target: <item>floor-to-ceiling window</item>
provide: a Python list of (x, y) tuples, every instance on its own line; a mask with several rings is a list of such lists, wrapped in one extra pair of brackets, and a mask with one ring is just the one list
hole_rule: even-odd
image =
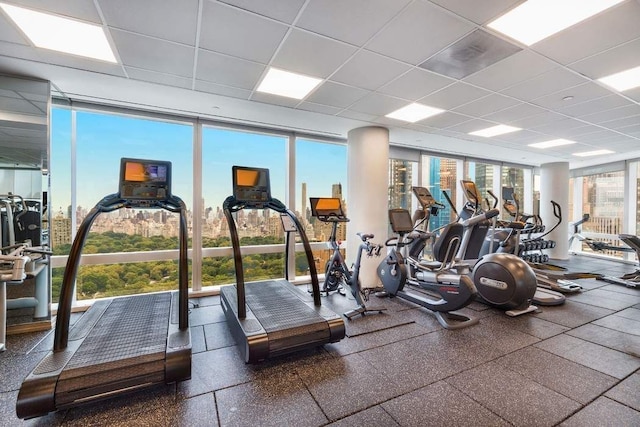
[(446, 206), (440, 210), (438, 216), (432, 216), (430, 223), (431, 229), (435, 229), (455, 220), (457, 216), (446, 200), (443, 194), (445, 191), (455, 206), (457, 198), (458, 176), (458, 164), (459, 160), (449, 158), (423, 155), (421, 159), (422, 174), (421, 185), (429, 190), (436, 201), (443, 203)]
[[(219, 252), (207, 249), (230, 246), (230, 241), (228, 225), (223, 213), (223, 201), (232, 194), (232, 167), (236, 165), (269, 169), (271, 195), (284, 203), (287, 174), (286, 155), (286, 137), (278, 135), (204, 126), (202, 136), (202, 196), (203, 208), (201, 213), (203, 254), (202, 261), (202, 286), (232, 283), (236, 280), (232, 256), (219, 256)], [(247, 210), (234, 213), (241, 246), (257, 246), (280, 245), (285, 241), (279, 214), (268, 209), (262, 210)], [(273, 250), (265, 249), (253, 249), (251, 253), (242, 258), (246, 281), (283, 277), (284, 267), (283, 247), (279, 247)]]
[[(474, 181), (482, 198), (481, 202), (484, 209), (492, 208), (498, 201), (493, 200), (489, 194), (489, 190), (493, 192), (494, 184), (494, 171), (497, 167), (495, 165), (481, 162), (473, 160), (475, 161), (464, 161), (464, 179)], [(501, 208), (496, 205), (499, 209)]]
[[(54, 210), (52, 217), (52, 244), (56, 255), (68, 254), (75, 230), (98, 201), (108, 195), (118, 192), (120, 161), (122, 157), (172, 161), (172, 192), (183, 199), (188, 206), (192, 206), (192, 150), (193, 128), (190, 124), (83, 110), (75, 111), (54, 108), (52, 116), (52, 186), (51, 205)], [(75, 296), (79, 299), (92, 299), (177, 288), (177, 262), (173, 259), (131, 262), (134, 257), (120, 253), (174, 250), (178, 248), (178, 214), (157, 209), (120, 209), (112, 212), (100, 214), (94, 222), (83, 249), (83, 255), (102, 254), (87, 259), (78, 270)], [(62, 280), (63, 267), (53, 268), (53, 300), (57, 299)]]
[[(311, 242), (324, 242), (328, 240), (333, 224), (319, 221), (311, 215), (310, 198), (315, 197), (329, 197), (341, 199), (342, 209), (348, 217), (349, 210), (346, 191), (347, 187), (347, 144), (328, 143), (310, 139), (298, 138), (295, 144), (296, 163), (295, 168), (296, 173), (295, 182), (295, 209), (305, 228), (307, 236)], [(314, 257), (317, 261), (318, 273), (323, 274), (326, 263), (331, 255), (331, 251), (325, 247), (313, 250)], [(306, 275), (306, 259), (302, 254), (298, 254), (296, 265), (296, 274)], [(352, 236), (346, 236), (346, 223), (338, 223), (336, 233), (337, 240), (343, 242)]]
[(412, 186), (417, 185), (418, 181), (418, 162), (409, 160), (397, 159), (389, 159), (389, 185), (388, 190), (389, 204), (389, 208), (401, 208), (406, 209), (412, 212), (418, 207), (414, 205), (414, 199), (412, 191)]

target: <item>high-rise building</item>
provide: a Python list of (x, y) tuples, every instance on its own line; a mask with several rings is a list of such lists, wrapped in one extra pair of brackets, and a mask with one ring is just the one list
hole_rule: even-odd
[(389, 208), (401, 208), (411, 210), (411, 202), (412, 170), (411, 165), (406, 160), (390, 159), (389, 164)]
[(337, 198), (341, 200), (342, 200), (342, 187), (341, 183), (337, 183), (332, 185), (332, 198)]
[(50, 240), (51, 247), (54, 248), (58, 247), (58, 246), (71, 243), (71, 218), (65, 217), (61, 215), (58, 215), (52, 219), (52, 224), (50, 232), (51, 233)]
[(301, 193), (301, 216), (302, 214), (304, 220), (308, 220), (307, 213), (307, 183), (303, 182), (302, 184)]

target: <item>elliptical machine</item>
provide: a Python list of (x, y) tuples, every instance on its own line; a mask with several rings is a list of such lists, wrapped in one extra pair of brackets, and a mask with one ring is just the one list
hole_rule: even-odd
[[(454, 259), (462, 238), (462, 228), (460, 224), (452, 223), (445, 226), (435, 241), (432, 249), (434, 261), (429, 263), (418, 258), (426, 241), (432, 237), (431, 233), (415, 230), (410, 213), (404, 209), (390, 209), (389, 218), (392, 230), (398, 235), (387, 240), (385, 245), (391, 248), (384, 260), (378, 265), (378, 274), (387, 295), (404, 299), (433, 311), (438, 322), (446, 329), (459, 329), (476, 324), (479, 320), (454, 311), (468, 305), (475, 298), (477, 291), (471, 279), (452, 270)], [(410, 246), (416, 239), (420, 242), (405, 256), (404, 248)]]
[[(535, 311), (539, 308), (531, 304), (537, 288), (535, 274), (527, 264), (515, 255), (503, 253), (494, 253), (488, 254), (478, 259), (471, 259), (466, 256), (474, 251), (479, 251), (493, 220), (500, 212), (496, 209), (491, 209), (486, 212), (477, 214), (457, 223), (464, 229), (462, 243), (457, 253), (457, 262), (455, 266), (458, 272), (471, 277), (478, 293), (478, 299), (494, 307), (504, 310), (507, 315), (513, 317)], [(447, 192), (442, 191), (454, 213), (461, 219)], [(477, 188), (463, 185), (464, 191), (477, 196)], [(420, 192), (414, 191), (416, 197), (428, 190), (421, 187)], [(476, 204), (473, 208), (478, 212)]]
[(344, 289), (348, 286), (357, 303), (357, 307), (343, 314), (349, 320), (358, 315), (364, 315), (370, 312), (380, 312), (388, 310), (384, 307), (367, 307), (366, 303), (369, 299), (369, 294), (383, 290), (379, 288), (362, 288), (359, 278), (360, 266), (363, 252), (369, 257), (374, 256), (380, 256), (382, 246), (373, 244), (368, 240), (375, 238), (373, 234), (356, 233), (362, 242), (359, 247), (357, 256), (351, 273), (341, 252), (336, 237), (338, 223), (345, 223), (350, 220), (344, 215), (339, 198), (310, 198), (312, 216), (323, 222), (332, 224), (332, 230), (328, 242), (330, 248), (333, 252), (326, 266), (324, 283), (321, 289), (324, 292), (337, 291), (344, 295)]

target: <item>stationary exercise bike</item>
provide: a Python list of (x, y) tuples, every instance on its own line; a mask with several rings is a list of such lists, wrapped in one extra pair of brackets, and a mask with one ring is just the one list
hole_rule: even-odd
[(327, 294), (332, 291), (337, 291), (344, 295), (344, 289), (348, 286), (357, 303), (357, 307), (343, 314), (349, 320), (358, 315), (364, 315), (370, 312), (381, 312), (387, 309), (383, 307), (375, 307), (367, 306), (370, 294), (382, 291), (382, 288), (362, 288), (359, 278), (360, 267), (363, 252), (367, 257), (380, 256), (382, 246), (370, 243), (370, 239), (374, 238), (373, 234), (356, 233), (361, 240), (352, 272), (348, 267), (336, 239), (337, 227), (339, 223), (345, 223), (350, 220), (344, 215), (339, 198), (310, 198), (312, 216), (325, 223), (331, 223), (332, 229), (328, 242), (332, 253), (325, 270), (325, 278), (321, 291)]
[[(445, 225), (435, 239), (432, 250), (434, 261), (429, 262), (419, 259), (419, 253), (425, 244), (434, 234), (414, 229), (411, 213), (404, 209), (390, 209), (389, 218), (392, 230), (397, 236), (387, 240), (385, 245), (391, 248), (385, 258), (378, 267), (378, 274), (387, 295), (404, 299), (433, 311), (438, 322), (446, 329), (459, 329), (476, 324), (479, 320), (454, 311), (468, 305), (474, 298), (477, 292), (472, 280), (468, 276), (460, 274), (452, 270), (454, 259), (462, 238), (462, 225), (455, 223)], [(406, 251), (411, 246), (413, 250)]]

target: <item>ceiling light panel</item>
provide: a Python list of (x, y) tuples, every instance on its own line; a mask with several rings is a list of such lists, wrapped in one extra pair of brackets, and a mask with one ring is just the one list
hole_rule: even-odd
[(488, 24), (488, 27), (500, 32), (528, 46), (601, 12), (625, 0), (529, 0)]
[(491, 127), (472, 132), (469, 133), (469, 135), (472, 135), (484, 137), (492, 137), (521, 130), (521, 128), (505, 125), (499, 125)]
[(573, 153), (574, 156), (583, 157), (597, 156), (598, 155), (613, 154), (614, 152), (615, 151), (604, 149), (600, 149), (602, 150), (598, 150), (583, 152)]
[(635, 88), (640, 86), (640, 66), (630, 69), (611, 75), (598, 79), (599, 81), (612, 88), (620, 92)]
[(412, 103), (393, 112), (386, 115), (386, 117), (408, 122), (413, 123), (444, 112), (445, 110), (416, 103)]
[(272, 94), (295, 99), (302, 99), (308, 95), (315, 87), (319, 85), (322, 80), (317, 78), (302, 75), (271, 67), (256, 90), (259, 92)]
[(34, 11), (0, 2), (0, 6), (35, 46), (42, 48), (105, 61), (113, 63), (117, 62), (102, 27), (100, 26), (62, 17)]
[(557, 147), (559, 146), (568, 145), (576, 143), (577, 142), (569, 140), (563, 139), (553, 139), (555, 140), (551, 140), (537, 143), (529, 144), (529, 147), (544, 149), (545, 148)]

